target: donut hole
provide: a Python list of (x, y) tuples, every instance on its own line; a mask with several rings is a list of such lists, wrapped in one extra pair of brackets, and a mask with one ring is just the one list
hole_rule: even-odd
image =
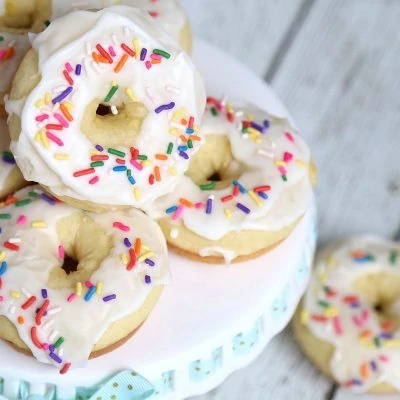
[(99, 99), (94, 99), (88, 106), (85, 111), (81, 126), (81, 131), (94, 145), (98, 144), (105, 147), (130, 146), (134, 145), (137, 137), (139, 135), (142, 124), (147, 115), (147, 109), (142, 103), (136, 102), (107, 103)]
[(90, 280), (92, 274), (98, 269), (102, 262), (110, 253), (113, 246), (112, 238), (106, 230), (86, 214), (82, 212), (77, 212), (67, 217), (61, 218), (57, 224), (57, 231), (59, 240), (65, 251), (65, 257), (59, 264), (54, 266), (50, 272), (48, 280), (48, 286), (52, 288), (74, 288), (76, 283)]
[(234, 159), (228, 137), (221, 135), (207, 135), (204, 144), (200, 149), (193, 157), (186, 175), (197, 185), (206, 185), (212, 182), (216, 182), (215, 189), (222, 189), (231, 185), (232, 180), (238, 179), (242, 174), (244, 170), (244, 166)]

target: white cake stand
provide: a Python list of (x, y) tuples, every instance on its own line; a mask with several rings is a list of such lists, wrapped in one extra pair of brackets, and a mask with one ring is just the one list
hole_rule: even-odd
[[(4, 343), (0, 343), (0, 391), (9, 400), (18, 399), (22, 387), (25, 393), (61, 400), (81, 399), (90, 397), (100, 382), (119, 371), (127, 369), (134, 370), (147, 379), (155, 386), (155, 398), (177, 400), (209, 391), (218, 385), (232, 372), (248, 364), (261, 352), (270, 339), (282, 330), (290, 319), (308, 281), (316, 240), (316, 228), (315, 213), (312, 205), (300, 224), (287, 239), (272, 251), (258, 259), (230, 266), (211, 266), (191, 261), (171, 254), (170, 261), (173, 277), (173, 284), (165, 290), (156, 308), (142, 327), (128, 343), (110, 354), (90, 361), (85, 369), (73, 370), (62, 376), (52, 367), (37, 363), (33, 358), (17, 353)], [(286, 110), (268, 86), (238, 62), (203, 42), (196, 39), (194, 59), (205, 79), (209, 94), (224, 95), (250, 101), (276, 115), (289, 117)]]

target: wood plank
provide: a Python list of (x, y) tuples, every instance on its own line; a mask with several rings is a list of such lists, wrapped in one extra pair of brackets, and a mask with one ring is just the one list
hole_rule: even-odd
[(191, 398), (193, 400), (239, 400), (268, 399), (291, 400), (295, 398), (305, 400), (313, 400), (325, 398), (331, 387), (331, 382), (319, 373), (301, 353), (293, 338), (292, 331), (288, 327), (284, 332), (274, 338), (259, 357), (248, 367), (231, 375), (220, 387), (205, 395)]
[(182, 0), (192, 23), (194, 34), (219, 47), (239, 59), (261, 76), (267, 68), (268, 68), (292, 23), (301, 12), (303, 5), (303, 0), (294, 1), (290, 0), (273, 1), (257, 0), (248, 1), (214, 0)]
[(318, 193), (321, 233), (320, 238), (324, 241), (340, 235), (367, 232), (390, 236), (397, 230), (400, 219), (400, 181), (398, 155), (400, 136), (396, 131), (400, 123), (400, 81), (398, 72), (400, 68), (400, 32), (397, 27), (400, 14), (400, 3), (388, 0), (344, 0), (330, 1), (318, 0), (293, 43), (272, 83), (274, 88), (286, 104), (311, 144), (320, 174)]

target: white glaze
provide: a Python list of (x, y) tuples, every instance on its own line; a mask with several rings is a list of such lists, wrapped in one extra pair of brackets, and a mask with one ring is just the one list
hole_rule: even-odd
[[(75, 292), (75, 288), (51, 289), (47, 284), (49, 272), (62, 262), (59, 256), (59, 248), (60, 242), (56, 227), (57, 222), (62, 218), (81, 211), (61, 203), (50, 205), (39, 197), (28, 205), (21, 207), (11, 205), (1, 209), (0, 214), (12, 213), (11, 219), (1, 219), (2, 239), (1, 251), (5, 251), (5, 259), (8, 265), (6, 272), (1, 276), (3, 284), (0, 294), (3, 298), (0, 302), (0, 314), (7, 316), (16, 327), (21, 338), (28, 346), (39, 361), (54, 364), (60, 368), (64, 364), (58, 364), (49, 358), (49, 352), (38, 348), (32, 342), (30, 330), (33, 325), (37, 327), (39, 340), (43, 343), (53, 343), (58, 337), (63, 336), (65, 340), (61, 347), (63, 351), (63, 362), (71, 362), (73, 366), (84, 366), (93, 346), (106, 330), (110, 324), (140, 308), (143, 302), (155, 285), (169, 284), (170, 278), (165, 241), (158, 226), (140, 211), (133, 209), (122, 212), (98, 214), (86, 213), (96, 223), (103, 227), (112, 238), (113, 246), (111, 251), (90, 278), (94, 285), (103, 282), (102, 294), (94, 294), (90, 301), (85, 301), (84, 297), (88, 290), (84, 284), (82, 295), (77, 297), (71, 302), (66, 301), (70, 294)], [(138, 258), (134, 268), (128, 271), (122, 258), (129, 252), (124, 243), (124, 238), (128, 238), (134, 244), (137, 237), (142, 239), (142, 254), (148, 251), (143, 246), (147, 246), (155, 255), (149, 257), (156, 265), (150, 266)], [(47, 288), (50, 303), (47, 314), (40, 325), (35, 324), (35, 309), (42, 306), (43, 300), (41, 293), (42, 288)], [(32, 198), (29, 192), (34, 191), (42, 193), (39, 185), (18, 191), (15, 196), (21, 199)], [(20, 251), (11, 251), (2, 244), (11, 238), (19, 240)], [(20, 306), (28, 300), (23, 292), (37, 297), (35, 303), (25, 311)], [(31, 228), (32, 221), (44, 221), (47, 226), (43, 228)], [(119, 222), (128, 227), (130, 231), (123, 231), (114, 226), (114, 222)], [(115, 293), (117, 298), (108, 302), (103, 301), (103, 297)], [(22, 224), (15, 223), (21, 214), (26, 215), (26, 222)], [(26, 319), (23, 325), (18, 324), (17, 319), (20, 314)], [(11, 297), (11, 291), (17, 291), (21, 293), (19, 298)], [(151, 276), (151, 283), (145, 283), (145, 275)]]
[(91, 0), (84, 0), (71, 2), (63, 0), (52, 0), (52, 19), (62, 16), (73, 10), (86, 9), (98, 9), (118, 4), (131, 6), (143, 9), (150, 13), (157, 23), (159, 23), (161, 27), (179, 42), (181, 32), (185, 25), (188, 22), (183, 9), (179, 1), (175, 0)]
[[(8, 129), (5, 119), (0, 118), (0, 157), (2, 157), (3, 151), (9, 150), (10, 140)], [(2, 159), (0, 161), (0, 191), (3, 190), (5, 182), (13, 169), (17, 168), (15, 164), (11, 164), (6, 162)]]
[[(18, 142), (13, 141), (11, 147), (25, 178), (48, 186), (54, 194), (102, 204), (129, 205), (143, 208), (145, 204), (172, 189), (179, 176), (183, 175), (190, 162), (177, 154), (178, 136), (168, 133), (176, 111), (187, 110), (182, 115), (188, 120), (191, 115), (196, 122), (202, 117), (205, 99), (203, 82), (190, 59), (169, 36), (164, 33), (144, 11), (124, 6), (116, 6), (97, 12), (77, 11), (52, 22), (48, 28), (34, 39), (33, 44), (39, 55), (39, 68), (44, 78), (23, 103), (22, 111), (19, 102), (8, 101), (6, 106), (9, 113), (16, 113), (22, 117), (22, 131)], [(114, 79), (120, 88), (112, 99), (112, 104), (119, 105), (129, 100), (125, 88), (131, 88), (138, 101), (142, 102), (149, 111), (134, 145), (154, 163), (140, 171), (130, 165), (130, 156), (126, 159), (136, 183), (133, 187), (124, 173), (112, 171), (117, 157), (112, 157), (94, 174), (78, 178), (72, 177), (75, 171), (86, 169), (90, 166), (90, 153), (95, 147), (80, 130), (85, 108), (96, 98), (103, 100), (111, 88)], [(62, 72), (66, 61), (73, 65), (82, 64), (82, 76), (71, 75), (75, 82), (72, 94), (66, 98), (75, 104), (74, 119), (59, 137), (65, 144), (61, 147), (50, 141), (48, 150), (41, 141), (36, 141), (37, 133), (48, 123), (59, 123), (53, 118), (54, 108), (44, 105), (39, 112), (35, 105), (39, 99), (43, 99), (46, 92), (50, 92), (52, 99), (59, 95), (54, 89), (68, 87)], [(130, 48), (135, 37), (148, 49), (161, 48), (172, 55), (147, 71), (144, 63), (130, 57), (120, 73), (113, 73), (114, 66), (124, 53), (119, 44), (126, 42)], [(92, 59), (91, 53), (99, 42), (107, 49), (112, 44), (117, 54), (114, 64), (96, 64)], [(170, 141), (174, 144), (174, 152), (167, 161), (153, 160), (155, 153), (165, 154)], [(161, 181), (149, 186), (148, 180), (156, 165), (160, 167)], [(155, 108), (175, 101), (175, 109), (155, 114)], [(36, 116), (49, 112), (52, 118), (41, 124), (36, 121)], [(54, 158), (54, 153), (66, 153), (70, 155), (70, 159), (61, 161)], [(169, 85), (183, 89), (178, 93), (173, 93), (165, 89)], [(100, 178), (97, 184), (92, 185), (87, 182), (96, 175)], [(115, 146), (129, 155), (129, 147)], [(133, 188), (140, 189), (141, 197), (135, 197)], [(196, 147), (187, 151), (189, 158), (196, 151)], [(149, 95), (149, 90), (156, 99), (152, 101)], [(175, 175), (170, 171), (175, 168)], [(51, 132), (57, 136), (59, 132)]]
[(236, 257), (236, 253), (233, 251), (227, 250), (222, 247), (214, 246), (210, 246), (212, 247), (206, 247), (202, 248), (199, 252), (199, 255), (203, 257), (211, 256), (215, 256), (215, 254), (219, 255), (223, 257), (226, 264), (230, 264), (235, 257)]
[(9, 90), (12, 80), (15, 74), (22, 59), (30, 47), (30, 43), (27, 34), (17, 34), (0, 32), (0, 36), (4, 38), (4, 40), (0, 41), (0, 54), (1, 56), (2, 50), (6, 50), (10, 47), (14, 47), (14, 54), (11, 58), (5, 59), (0, 56), (0, 87), (0, 92), (4, 92)]
[[(382, 273), (399, 278), (400, 274), (400, 247), (398, 243), (372, 236), (358, 236), (332, 245), (318, 256), (316, 266), (304, 299), (303, 308), (303, 321), (311, 332), (320, 339), (333, 345), (335, 350), (330, 363), (332, 373), (337, 380), (355, 391), (364, 392), (369, 388), (379, 383), (386, 382), (400, 390), (400, 329), (395, 330), (391, 339), (380, 338), (381, 348), (374, 345), (373, 338), (384, 333), (372, 304), (365, 298), (365, 294), (356, 292), (354, 282), (359, 278), (372, 274)], [(374, 257), (374, 260), (366, 261), (353, 258), (352, 253), (359, 250)], [(345, 296), (356, 295), (359, 299), (359, 305), (352, 307), (344, 301)], [(327, 322), (317, 322), (312, 316), (328, 316)], [(371, 330), (371, 339), (360, 339), (360, 334)], [(361, 368), (368, 369), (368, 379), (361, 378)], [(395, 315), (400, 316), (395, 302), (390, 311)], [(318, 304), (321, 300), (330, 303), (328, 308)], [(323, 286), (328, 286), (334, 294), (328, 295)], [(391, 260), (391, 252), (397, 252), (396, 261)], [(371, 362), (376, 363), (377, 371), (373, 370)], [(348, 382), (355, 380), (360, 380), (361, 384)], [(387, 361), (381, 358), (386, 357)]]
[[(268, 196), (267, 201), (257, 196), (259, 205), (247, 194), (241, 194), (231, 201), (224, 203), (219, 199), (232, 193), (232, 186), (219, 190), (202, 190), (186, 175), (180, 179), (174, 192), (163, 197), (154, 204), (151, 213), (157, 219), (166, 216), (165, 210), (172, 206), (179, 204), (179, 199), (184, 198), (194, 203), (200, 202), (204, 205), (210, 196), (214, 196), (213, 209), (212, 213), (206, 214), (204, 208), (185, 208), (179, 219), (190, 230), (211, 240), (218, 240), (228, 233), (243, 230), (277, 231), (288, 225), (305, 213), (312, 201), (312, 190), (308, 167), (310, 160), (310, 154), (307, 146), (299, 134), (291, 128), (286, 120), (272, 123), (265, 133), (259, 135), (260, 142), (255, 141), (248, 135), (241, 133), (241, 124), (250, 114), (257, 123), (270, 118), (267, 113), (251, 105), (243, 105), (239, 104), (233, 106), (237, 114), (234, 123), (229, 122), (225, 116), (225, 112), (216, 117), (211, 114), (209, 108), (203, 119), (200, 131), (201, 135), (226, 135), (229, 139), (234, 159), (230, 168), (239, 168), (240, 174), (238, 181), (248, 190), (263, 185), (270, 185), (272, 190), (265, 192)], [(290, 152), (294, 159), (286, 164), (287, 183), (283, 181), (275, 161), (282, 160), (284, 152)], [(247, 215), (235, 207), (238, 201), (252, 211)], [(233, 218), (226, 218), (225, 209), (231, 210)], [(260, 149), (267, 151), (272, 157), (259, 154)], [(289, 131), (294, 139), (292, 143), (285, 135)], [(212, 229), (209, 228), (212, 220)]]

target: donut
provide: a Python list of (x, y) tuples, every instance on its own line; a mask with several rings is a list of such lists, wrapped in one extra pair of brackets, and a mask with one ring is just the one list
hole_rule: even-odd
[(307, 291), (294, 319), (294, 329), (298, 341), (307, 356), (327, 375), (343, 386), (355, 392), (380, 394), (396, 392), (400, 392), (400, 370), (398, 366), (400, 354), (400, 259), (400, 244), (373, 236), (357, 236), (334, 243), (318, 255), (315, 268)]
[(126, 5), (143, 9), (147, 11), (163, 29), (167, 32), (182, 45), (183, 49), (189, 53), (191, 52), (192, 44), (192, 36), (189, 22), (182, 6), (178, 0), (121, 0), (117, 1), (113, 0), (84, 0), (71, 2), (63, 0), (39, 0), (38, 7), (46, 9), (50, 20), (57, 18), (77, 9), (99, 9), (117, 4)]
[(211, 97), (207, 99), (206, 113), (200, 128), (200, 136), (205, 136), (205, 143), (191, 160), (188, 171), (179, 181), (174, 191), (158, 199), (150, 211), (151, 215), (158, 220), (171, 249), (187, 257), (209, 263), (236, 262), (256, 257), (271, 249), (289, 235), (305, 213), (312, 202), (312, 187), (310, 173), (311, 164), (309, 151), (304, 141), (286, 120), (274, 117), (250, 104), (228, 104)]
[(12, 151), (25, 179), (37, 182), (61, 200), (87, 210), (100, 211), (132, 206), (143, 209), (156, 198), (171, 190), (179, 177), (188, 169), (190, 159), (196, 152), (200, 144), (197, 122), (203, 116), (206, 98), (202, 79), (187, 54), (142, 10), (125, 6), (116, 6), (95, 12), (76, 11), (52, 22), (46, 30), (36, 36), (32, 43), (33, 48), (24, 59), (13, 82), (12, 90), (6, 104), (9, 118)]
[(27, 185), (28, 184), (24, 179), (20, 171), (16, 165), (13, 155), (9, 149), (10, 140), (8, 132), (8, 128), (5, 120), (0, 117), (0, 150), (1, 154), (0, 169), (0, 199), (4, 198), (7, 195)]
[(141, 325), (156, 303), (164, 285), (169, 283), (170, 278), (166, 245), (162, 232), (155, 222), (139, 210), (133, 209), (98, 214), (76, 209), (59, 201), (35, 185), (16, 192), (11, 203), (0, 210), (2, 237), (0, 253), (0, 337), (21, 351), (33, 354), (39, 362), (53, 364), (64, 374), (71, 365), (77, 367), (85, 365), (87, 359), (109, 352), (122, 343)]

